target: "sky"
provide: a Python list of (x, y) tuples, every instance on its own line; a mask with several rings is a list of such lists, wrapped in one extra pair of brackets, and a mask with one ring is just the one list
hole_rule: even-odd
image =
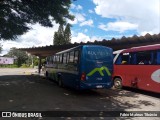
[[(160, 34), (160, 0), (104, 0), (77, 0), (72, 2), (69, 12), (75, 16), (74, 21), (66, 20), (72, 25), (71, 30), (72, 37), (71, 40), (72, 43), (77, 42), (77, 43), (82, 42), (88, 42), (86, 41), (94, 42), (95, 40), (102, 41), (103, 39), (110, 40), (114, 37), (115, 38), (120, 38), (123, 36), (130, 37), (134, 35), (141, 36), (147, 33), (154, 34)], [(0, 55), (4, 55), (13, 47), (20, 48), (24, 48), (44, 46), (53, 45), (53, 38), (54, 34), (58, 29), (59, 25), (53, 21), (54, 26), (52, 28), (44, 27), (40, 26), (39, 24), (31, 25), (32, 29), (25, 34), (20, 36), (14, 41), (0, 41), (3, 50)]]

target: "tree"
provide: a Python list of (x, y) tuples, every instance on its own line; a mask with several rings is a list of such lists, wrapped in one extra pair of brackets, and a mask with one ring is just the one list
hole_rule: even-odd
[(58, 29), (58, 30), (59, 31), (54, 33), (54, 37), (53, 41), (54, 45), (61, 45), (65, 44), (64, 33), (63, 25), (61, 23)]
[(0, 43), (0, 54), (2, 51), (2, 45)]
[(59, 44), (58, 33), (56, 31), (54, 34), (53, 44), (55, 45), (59, 45), (60, 43)]
[(22, 51), (19, 50), (14, 47), (10, 49), (10, 50), (5, 56), (16, 58), (16, 62), (17, 60), (16, 65), (19, 67), (23, 64), (28, 60), (28, 54), (27, 56), (26, 52)]
[(67, 24), (64, 32), (63, 25), (61, 24), (58, 29), (58, 32), (55, 32), (54, 35), (53, 43), (54, 45), (58, 45), (69, 44), (71, 41), (71, 35), (70, 24)]
[(72, 25), (68, 24), (67, 23), (64, 33), (65, 44), (67, 44), (71, 43), (71, 33), (70, 26)]
[(64, 31), (63, 24), (60, 24), (58, 31), (59, 46), (60, 45), (61, 45), (65, 44), (64, 33)]
[(145, 37), (145, 41), (152, 42), (153, 41), (152, 34), (151, 36), (148, 32), (144, 37)]
[(21, 35), (25, 33), (31, 29), (28, 25), (29, 24), (33, 24), (38, 23), (46, 27), (51, 27), (53, 26), (52, 22), (53, 20), (57, 23), (62, 24), (66, 23), (66, 19), (70, 19), (73, 20), (74, 18), (74, 16), (69, 13), (69, 8), (71, 4), (71, 0), (4, 0), (0, 1), (0, 40), (4, 39), (5, 40), (12, 40), (16, 39), (18, 35)]

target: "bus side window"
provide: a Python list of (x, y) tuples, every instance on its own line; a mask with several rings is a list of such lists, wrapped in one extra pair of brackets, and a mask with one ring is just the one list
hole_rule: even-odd
[(155, 52), (153, 51), (151, 51), (151, 55), (150, 64), (155, 64)]
[(160, 51), (157, 51), (157, 64), (160, 64)]
[(75, 51), (74, 56), (74, 63), (75, 65), (78, 64), (79, 58), (79, 51)]
[(78, 67), (79, 59), (79, 51), (77, 49), (74, 53), (74, 60), (73, 61), (74, 65), (74, 69), (77, 71), (78, 71)]
[(151, 51), (151, 58), (150, 61), (152, 62), (149, 62), (153, 65), (156, 65), (157, 63), (157, 51), (155, 50), (156, 51)]
[(54, 56), (51, 56), (51, 64), (54, 64)]
[(54, 65), (56, 62), (56, 56), (54, 54), (53, 59)]
[(136, 53), (132, 53), (131, 56), (130, 60), (131, 58), (131, 64), (133, 65), (137, 64), (137, 57)]
[(68, 63), (70, 58), (70, 53), (68, 51), (66, 59), (66, 63)]
[(122, 58), (122, 60), (121, 64), (129, 64), (130, 63), (129, 60), (129, 56), (130, 58), (129, 53), (123, 53)]
[(55, 54), (53, 57), (53, 62), (55, 65)]
[(59, 57), (60, 61), (58, 62), (62, 63), (62, 54), (60, 54), (60, 59)]
[(50, 59), (50, 55), (48, 58), (48, 64), (50, 65), (51, 64)]
[(46, 63), (48, 66), (48, 57), (46, 57)]
[(68, 54), (70, 55), (69, 58), (69, 63), (73, 63), (74, 59), (74, 51), (72, 51)]
[(64, 53), (63, 56), (63, 64), (66, 64), (67, 57), (67, 53)]
[(152, 60), (155, 59), (154, 56), (154, 52), (152, 51), (141, 51), (143, 52), (138, 52), (137, 55), (137, 61), (138, 63), (136, 64), (143, 64), (145, 65), (156, 64), (152, 62), (156, 60)]

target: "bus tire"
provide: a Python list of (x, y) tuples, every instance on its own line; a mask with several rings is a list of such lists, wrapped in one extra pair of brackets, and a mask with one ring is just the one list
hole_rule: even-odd
[(45, 75), (46, 79), (48, 79), (48, 72), (46, 72)]
[(114, 88), (119, 89), (123, 88), (122, 87), (122, 82), (121, 78), (115, 78), (114, 81)]
[(58, 84), (60, 87), (64, 87), (63, 82), (61, 77), (59, 77), (58, 80)]

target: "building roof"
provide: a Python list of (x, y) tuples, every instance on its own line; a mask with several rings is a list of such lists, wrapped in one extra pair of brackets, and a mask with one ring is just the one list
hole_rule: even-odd
[(98, 41), (83, 43), (66, 44), (64, 45), (54, 45), (38, 47), (26, 48), (20, 48), (19, 50), (25, 51), (33, 55), (35, 55), (41, 57), (45, 57), (51, 55), (52, 55), (63, 50), (78, 46), (79, 45), (87, 45), (85, 44), (89, 45), (92, 44), (97, 45), (101, 45), (105, 46), (110, 47), (114, 50), (126, 49), (128, 48), (141, 46), (157, 44), (160, 44), (160, 33), (156, 35), (145, 34), (147, 35), (143, 36), (139, 36), (141, 37), (136, 36), (125, 38), (127, 37), (122, 37), (121, 39), (117, 39), (113, 38), (112, 40), (105, 40), (105, 39), (102, 41)]

